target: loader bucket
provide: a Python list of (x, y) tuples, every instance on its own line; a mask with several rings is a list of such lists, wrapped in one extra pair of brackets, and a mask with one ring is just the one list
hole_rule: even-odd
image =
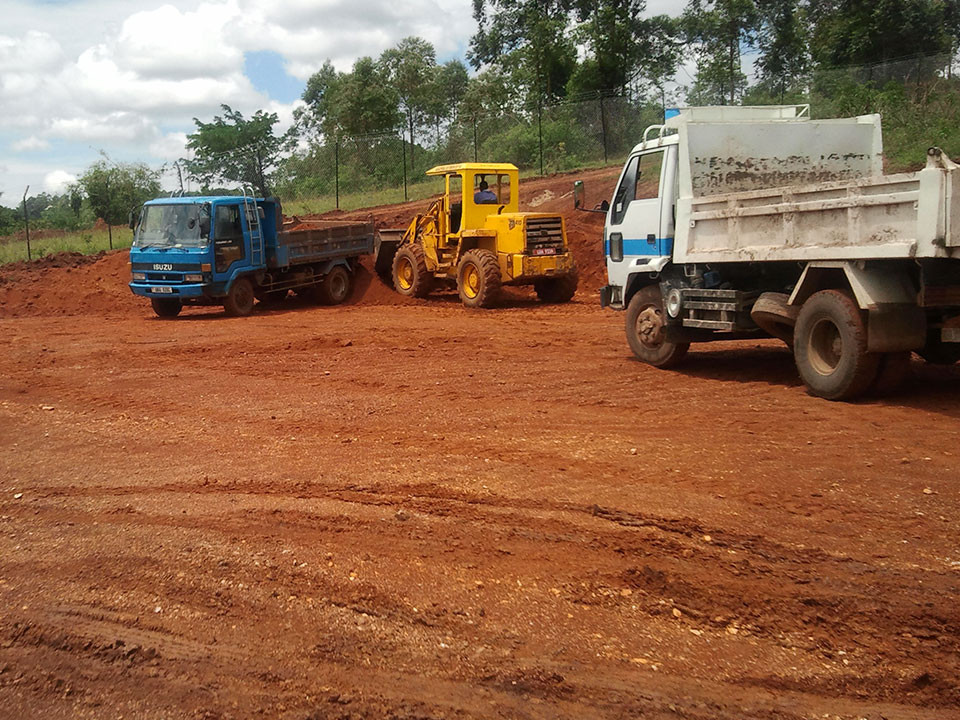
[(374, 253), (375, 263), (375, 269), (378, 275), (384, 283), (392, 287), (392, 270), (393, 260), (401, 242), (405, 231), (401, 229), (380, 230), (376, 236)]

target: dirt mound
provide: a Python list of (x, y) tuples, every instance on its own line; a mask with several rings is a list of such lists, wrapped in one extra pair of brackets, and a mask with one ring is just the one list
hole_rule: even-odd
[(134, 307), (136, 300), (129, 290), (128, 250), (117, 250), (95, 255), (85, 256), (78, 253), (60, 253), (36, 261), (15, 263), (4, 267), (0, 279), (0, 317), (15, 317), (41, 315), (111, 314), (127, 312)]

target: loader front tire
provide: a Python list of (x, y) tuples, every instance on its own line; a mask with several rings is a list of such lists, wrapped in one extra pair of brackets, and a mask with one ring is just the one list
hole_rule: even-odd
[(830, 400), (851, 400), (863, 394), (876, 381), (881, 355), (867, 351), (867, 329), (859, 305), (847, 294), (838, 290), (823, 290), (815, 293), (803, 303), (797, 319), (794, 335), (794, 356), (799, 373), (810, 394)]
[(628, 343), (635, 356), (642, 361), (659, 368), (669, 368), (679, 363), (687, 354), (690, 343), (675, 343), (666, 341), (665, 336), (666, 319), (661, 292), (658, 284), (641, 288), (631, 299), (627, 307), (625, 328)]
[(578, 283), (578, 276), (575, 269), (568, 274), (561, 276), (541, 279), (534, 282), (534, 288), (539, 300), (545, 303), (564, 303), (569, 301), (574, 297)]
[(465, 253), (458, 267), (457, 284), (461, 301), (464, 306), (475, 308), (488, 308), (494, 304), (499, 294), (501, 286), (500, 266), (495, 253), (485, 249), (474, 249)]
[(425, 298), (433, 288), (433, 278), (427, 267), (425, 252), (421, 246), (416, 244), (406, 244), (398, 250), (393, 260), (392, 273), (394, 288), (403, 296)]

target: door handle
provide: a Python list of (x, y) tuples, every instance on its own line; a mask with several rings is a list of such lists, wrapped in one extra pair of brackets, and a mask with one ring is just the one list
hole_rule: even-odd
[(650, 245), (655, 245), (657, 240), (656, 235), (651, 233), (652, 234), (648, 234), (646, 239), (647, 241)]

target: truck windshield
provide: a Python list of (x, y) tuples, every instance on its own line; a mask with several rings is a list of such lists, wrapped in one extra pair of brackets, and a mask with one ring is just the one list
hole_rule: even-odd
[(145, 206), (133, 243), (135, 247), (203, 247), (209, 244), (210, 203), (186, 204), (153, 205)]

